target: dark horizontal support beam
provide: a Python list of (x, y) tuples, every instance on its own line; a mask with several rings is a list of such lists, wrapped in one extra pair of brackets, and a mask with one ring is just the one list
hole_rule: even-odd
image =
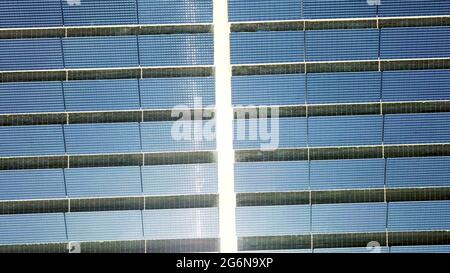
[(386, 71), (403, 70), (416, 70), (439, 69), (450, 69), (450, 58), (444, 59), (428, 59), (406, 60), (390, 60), (370, 61), (353, 61), (331, 62), (317, 62), (274, 64), (237, 65), (232, 66), (232, 70), (233, 76), (264, 75), (291, 74), (314, 73), (350, 72)]
[(279, 192), (257, 193), (238, 193), (236, 196), (236, 207), (255, 206), (264, 206), (287, 205), (291, 205), (310, 204), (310, 193), (306, 191), (302, 192)]
[[(450, 245), (450, 233), (445, 231), (419, 231), (415, 232), (361, 233), (329, 234), (299, 235), (267, 236), (243, 237), (238, 238), (238, 251), (263, 251), (295, 249), (311, 249), (311, 243), (314, 243), (314, 249), (358, 247), (367, 247), (369, 242), (378, 242), (382, 247), (386, 246), (386, 236), (389, 236), (389, 246)], [(81, 253), (178, 253), (201, 252), (218, 252), (220, 243), (219, 238), (202, 238), (198, 239), (149, 240), (92, 242), (80, 242)], [(67, 243), (54, 243), (52, 244), (0, 245), (0, 253), (65, 253), (69, 252)]]
[(409, 188), (399, 189), (389, 188), (385, 189), (337, 190), (316, 191), (282, 192), (243, 193), (237, 193), (237, 206), (262, 206), (295, 205), (322, 204), (357, 203), (381, 202), (425, 201), (450, 200), (450, 187), (440, 187), (438, 188)]
[[(146, 35), (179, 34), (212, 33), (214, 27), (210, 24), (201, 24), (197, 25), (138, 25), (116, 26), (96, 26), (76, 27), (36, 28), (0, 29), (0, 39), (22, 39), (45, 38), (86, 37), (100, 37), (123, 36)], [(450, 19), (447, 17), (434, 16), (436, 17), (412, 18), (379, 18), (335, 20), (331, 19), (327, 20), (303, 20), (283, 22), (266, 22), (234, 23), (231, 26), (231, 32), (237, 32), (276, 31), (291, 31), (341, 29), (391, 28), (400, 27), (417, 27), (450, 26)]]
[(309, 21), (305, 21), (305, 31), (317, 30), (321, 30), (344, 29), (366, 29), (370, 28), (374, 29), (377, 28), (377, 18), (362, 20), (343, 20), (335, 21), (331, 20)]
[(41, 28), (17, 29), (0, 29), (0, 39), (20, 39), (43, 38), (55, 38), (78, 37), (96, 37), (100, 36), (104, 37), (117, 36), (154, 35), (171, 34), (184, 34), (207, 33), (212, 33), (213, 29), (212, 25), (150, 25), (108, 26), (99, 26), (77, 27)]
[(0, 170), (5, 170), (26, 169), (51, 169), (66, 168), (68, 165), (68, 156), (48, 156), (46, 157), (28, 157), (6, 158), (0, 158)]
[[(285, 118), (297, 117), (332, 116), (361, 115), (398, 114), (432, 113), (446, 112), (450, 112), (450, 101), (430, 101), (428, 102), (391, 102), (371, 103), (349, 104), (328, 104), (316, 105), (312, 104), (306, 105), (284, 106), (250, 107), (242, 107), (234, 109), (234, 119), (268, 118), (274, 117)], [(276, 117), (272, 115), (273, 110), (278, 110)], [(264, 112), (264, 116), (260, 115)], [(263, 109), (266, 111), (261, 111)]]
[(379, 28), (386, 28), (407, 27), (420, 27), (443, 26), (450, 26), (450, 17), (432, 17), (416, 18), (379, 18)]
[(154, 67), (138, 68), (134, 67), (119, 69), (88, 69), (78, 70), (74, 69), (62, 70), (36, 71), (22, 71), (0, 72), (0, 83), (13, 82), (55, 81), (93, 80), (122, 79), (134, 79), (147, 78), (164, 78), (187, 77), (209, 77), (214, 76), (214, 67), (194, 67)]
[(249, 32), (270, 31), (303, 31), (305, 27), (305, 21), (292, 21), (294, 22), (288, 21), (290, 22), (265, 22), (243, 23), (235, 23), (231, 24), (231, 32)]
[(300, 74), (305, 73), (305, 64), (302, 63), (298, 64), (272, 64), (250, 65), (243, 65), (245, 66), (236, 65), (232, 67), (232, 75), (235, 76), (261, 75), (284, 74)]
[[(381, 103), (369, 103), (365, 104), (340, 104), (318, 105), (313, 105), (279, 106), (255, 107), (234, 108), (234, 118), (237, 119), (271, 118), (286, 118), (314, 116), (334, 116), (357, 115), (379, 115), (381, 112)], [(273, 110), (277, 110), (276, 116), (273, 116)], [(391, 106), (392, 112), (396, 109)], [(264, 116), (260, 115), (264, 112)], [(264, 109), (264, 111), (260, 110)]]
[(431, 101), (427, 102), (394, 102), (382, 103), (382, 114), (399, 114), (420, 113), (431, 113), (446, 112), (450, 112), (450, 101)]
[(438, 187), (434, 188), (429, 188), (395, 189), (386, 189), (386, 201), (391, 202), (414, 201), (433, 201), (446, 200), (450, 200), (450, 187)]
[(102, 123), (144, 122), (169, 121), (176, 121), (181, 119), (182, 117), (180, 113), (189, 113), (192, 120), (200, 116), (202, 120), (210, 120), (214, 118), (215, 113), (214, 109), (177, 109), (175, 110), (140, 110), (118, 111), (88, 112), (75, 112), (42, 114), (38, 113), (34, 114), (14, 114), (0, 115), (0, 126), (16, 126), (39, 125), (89, 124)]
[(145, 210), (158, 209), (171, 209), (194, 208), (203, 208), (218, 207), (218, 194), (206, 194), (204, 195), (197, 195), (175, 196), (165, 196), (145, 197)]
[(158, 196), (122, 197), (94, 198), (74, 198), (58, 200), (4, 201), (0, 201), (0, 215), (20, 214), (53, 213), (82, 212), (109, 211), (136, 210), (149, 210), (193, 208), (204, 208), (217, 207), (218, 198), (218, 194), (205, 194), (201, 195)]
[(385, 28), (408, 27), (420, 27), (443, 26), (450, 26), (450, 17), (435, 17), (413, 18), (403, 17), (405, 18), (371, 18), (354, 20), (356, 19), (335, 20), (331, 19), (327, 20), (304, 20), (281, 22), (265, 22), (233, 23), (231, 26), (231, 32), (246, 32), (269, 31), (301, 31), (343, 29), (352, 29)]
[(216, 151), (202, 151), (200, 152), (184, 152), (162, 153), (154, 153), (116, 154), (92, 155), (57, 156), (35, 157), (0, 158), (0, 170), (42, 169), (75, 168), (113, 167), (136, 166), (166, 165), (185, 164), (189, 164), (212, 163), (216, 162)]
[[(277, 117), (281, 118), (285, 118), (313, 116), (335, 116), (358, 115), (398, 114), (429, 113), (450, 112), (450, 101), (431, 101), (429, 102), (392, 102), (357, 104), (340, 104), (281, 106), (282, 107), (270, 106), (263, 108), (266, 110), (264, 118), (272, 118), (273, 108), (278, 110)], [(77, 124), (111, 123), (134, 122), (176, 121), (182, 118), (178, 115), (174, 116), (173, 110), (130, 110), (128, 111), (81, 112), (33, 114), (20, 114), (0, 115), (0, 126), (52, 125)], [(260, 107), (243, 107), (234, 109), (234, 118), (239, 119), (260, 118), (262, 112)], [(214, 119), (215, 113), (214, 109), (180, 109), (175, 112), (190, 112), (193, 119), (200, 115), (204, 121)], [(252, 116), (249, 114), (257, 114)]]
[(383, 71), (407, 70), (416, 70), (439, 69), (450, 69), (450, 58), (445, 59), (438, 59), (416, 60), (399, 60), (391, 61), (387, 60), (381, 61), (380, 66), (381, 64), (380, 70)]
[(159, 240), (147, 241), (147, 253), (184, 253), (207, 252), (219, 252), (220, 248), (220, 239), (216, 238), (207, 238), (203, 239), (192, 239), (170, 240)]
[(311, 239), (311, 235), (286, 235), (282, 236), (266, 236), (244, 237), (238, 237), (238, 251), (246, 251), (269, 250), (297, 249), (310, 249), (312, 240)]
[(242, 237), (238, 238), (238, 251), (276, 250), (289, 249), (311, 249), (311, 241), (315, 249), (326, 248), (367, 247), (369, 242), (377, 242), (382, 246), (386, 246), (386, 235), (389, 239), (389, 246), (405, 246), (428, 245), (446, 245), (450, 244), (450, 232), (442, 231), (420, 231), (416, 232), (403, 232), (359, 233), (329, 234), (297, 235), (271, 236)]
[[(209, 252), (219, 252), (220, 239), (216, 238), (200, 238), (198, 239), (182, 239), (160, 240), (155, 240), (115, 241), (91, 242), (83, 242), (79, 243), (81, 253), (186, 253)], [(0, 245), (0, 253), (69, 253), (68, 243), (53, 243), (51, 244), (37, 244), (15, 245)]]
[[(446, 69), (450, 69), (450, 58), (444, 59), (393, 60), (369, 61), (317, 62), (277, 64), (237, 65), (232, 66), (233, 76), (258, 75), (293, 74), (310, 73), (351, 72), (376, 71), (407, 70)], [(141, 68), (131, 67), (120, 69), (101, 69), (75, 70), (23, 71), (0, 72), (0, 83), (13, 82), (48, 81), (96, 80), (107, 79), (134, 79), (147, 78), (197, 77), (207, 77), (214, 76), (214, 67), (195, 67)]]
[(17, 214), (25, 214), (48, 213), (63, 213), (69, 211), (69, 200), (37, 200), (35, 201), (0, 201), (0, 215)]
[(400, 146), (385, 146), (384, 151), (385, 157), (389, 158), (412, 157), (418, 157), (441, 156), (450, 156), (450, 144), (422, 144), (424, 145)]
[[(235, 158), (236, 162), (254, 162), (277, 161), (293, 161), (308, 160), (308, 150), (310, 160), (352, 159), (383, 158), (383, 146), (363, 146), (359, 147), (333, 147), (315, 148), (281, 149), (273, 151), (251, 150), (237, 150), (235, 153)], [(388, 158), (405, 157), (417, 157), (440, 156), (450, 156), (450, 144), (423, 144), (419, 145), (402, 145), (384, 146), (384, 157)]]

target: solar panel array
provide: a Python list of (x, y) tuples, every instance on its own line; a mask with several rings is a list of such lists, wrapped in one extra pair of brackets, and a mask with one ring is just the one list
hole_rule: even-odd
[[(236, 220), (239, 251), (276, 252), (448, 252), (450, 220), (449, 212), (450, 168), (449, 154), (450, 128), (449, 102), (450, 86), (450, 50), (450, 1), (368, 1), (358, 0), (328, 1), (306, 0), (257, 1), (229, 0), (229, 18), (231, 22), (231, 50), (233, 102), (236, 111), (247, 111), (236, 116), (234, 146), (236, 150), (235, 185), (237, 196)], [(251, 133), (268, 125), (268, 131), (279, 131), (277, 150), (260, 149), (271, 140)], [(267, 108), (272, 109), (272, 114), (262, 116), (260, 111)], [(246, 138), (238, 134), (246, 127)]]
[[(234, 125), (236, 220), (238, 252), (449, 252), (450, 240), (450, 54), (450, 1), (378, 0), (228, 0), (228, 15), (231, 33), (230, 38), (232, 101), (236, 114)], [(173, 130), (179, 126), (195, 130), (197, 122), (213, 123), (216, 98), (214, 48), (213, 0), (2, 0), (0, 4), (0, 252), (70, 252), (75, 244), (84, 252), (218, 252), (220, 248), (218, 164), (216, 139), (174, 138)], [(267, 123), (278, 139), (275, 149), (263, 149), (266, 140), (260, 136), (240, 138), (240, 125), (250, 129), (250, 135)], [(175, 107), (196, 120), (180, 122), (170, 112)], [(240, 115), (242, 110), (258, 114), (254, 116)]]
[[(175, 140), (171, 135), (178, 118), (170, 112), (175, 107), (195, 117), (195, 122), (185, 121), (183, 125), (188, 127), (202, 120), (212, 122), (215, 100), (212, 19), (212, 0), (195, 1), (179, 0), (168, 1), (120, 0), (107, 1), (93, 0), (70, 1), (56, 0), (8, 1), (0, 3), (0, 201), (0, 252), (63, 252), (78, 251), (85, 252), (219, 252), (218, 186), (215, 139), (200, 141), (194, 138)], [(202, 100), (198, 107), (197, 97)]]

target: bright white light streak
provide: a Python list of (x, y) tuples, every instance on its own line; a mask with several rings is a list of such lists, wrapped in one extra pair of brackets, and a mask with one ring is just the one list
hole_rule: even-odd
[(213, 12), (214, 20), (214, 42), (216, 89), (216, 137), (218, 157), (217, 156), (218, 172), (219, 205), (220, 250), (221, 252), (230, 253), (237, 252), (237, 242), (235, 220), (236, 196), (234, 190), (234, 157), (233, 142), (232, 138), (233, 134), (233, 113), (231, 91), (231, 78), (232, 74), (230, 62), (230, 25), (228, 22), (228, 0), (214, 0)]

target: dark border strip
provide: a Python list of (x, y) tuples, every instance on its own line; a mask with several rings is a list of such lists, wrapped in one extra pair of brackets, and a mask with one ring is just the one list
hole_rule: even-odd
[[(179, 120), (180, 116), (172, 116), (173, 110), (131, 110), (129, 111), (79, 112), (64, 113), (26, 114), (20, 114), (0, 115), (0, 126), (13, 126), (71, 124), (117, 123), (130, 122), (140, 122), (175, 121)], [(450, 101), (431, 101), (427, 102), (391, 102), (377, 103), (343, 104), (308, 105), (308, 116), (334, 116), (357, 115), (376, 115), (380, 114), (382, 108), (383, 114), (400, 114), (429, 113), (450, 112)], [(282, 118), (301, 117), (307, 117), (306, 105), (297, 105), (295, 106), (280, 106), (282, 107), (269, 106), (266, 108), (267, 112), (266, 118), (272, 118), (272, 109), (278, 109), (278, 117)], [(244, 107), (234, 109), (234, 118), (238, 119), (261, 118), (261, 107)], [(190, 112), (192, 117), (202, 116), (202, 120), (210, 120), (214, 118), (215, 114), (214, 109), (180, 109), (179, 112)], [(250, 116), (250, 113), (256, 113), (256, 116)]]
[[(140, 110), (118, 111), (88, 112), (49, 113), (41, 114), (14, 114), (0, 115), (0, 126), (17, 126), (48, 125), (83, 124), (110, 123), (141, 122), (177, 121), (182, 117), (180, 113), (190, 113), (191, 120), (195, 120), (198, 116), (205, 120), (212, 120), (215, 115), (214, 109), (178, 109), (176, 110)], [(173, 116), (173, 114), (178, 114), (177, 116)]]
[(358, 233), (336, 234), (314, 234), (311, 239), (311, 235), (296, 235), (272, 236), (242, 237), (238, 238), (238, 251), (275, 250), (290, 249), (311, 249), (311, 241), (312, 241), (315, 249), (324, 248), (366, 247), (369, 242), (375, 241), (380, 243), (380, 246), (386, 246), (386, 234), (389, 238), (389, 246), (404, 246), (427, 245), (446, 245), (450, 244), (450, 232), (442, 231), (420, 231), (416, 232), (403, 232), (373, 233)]
[(240, 23), (231, 23), (231, 32), (246, 32), (269, 31), (303, 31), (304, 28), (306, 31), (315, 30), (351, 29), (384, 28), (413, 27), (450, 26), (450, 18), (446, 17), (425, 17), (423, 18), (370, 18), (362, 20), (356, 20), (349, 18), (345, 20), (335, 20), (331, 19), (327, 20), (303, 20), (279, 22), (262, 22)]
[(347, 72), (356, 72), (379, 71), (381, 67), (381, 71), (406, 70), (450, 69), (450, 58), (446, 58), (444, 59), (428, 59), (406, 60), (381, 60), (380, 62), (376, 61), (354, 61), (332, 62), (316, 62), (276, 64), (235, 65), (232, 68), (233, 76), (266, 75), (289, 74), (316, 73)]
[[(84, 37), (96, 37), (146, 35), (180, 34), (213, 33), (213, 26), (210, 24), (202, 24), (200, 25), (138, 25), (116, 26), (98, 26), (76, 27), (35, 28), (0, 29), (0, 39), (22, 39), (45, 38)], [(414, 18), (370, 18), (362, 20), (355, 20), (351, 18), (344, 20), (305, 20), (276, 22), (231, 23), (231, 32), (279, 31), (327, 30), (338, 29), (354, 29), (377, 28), (377, 19), (379, 28), (415, 27), (450, 26), (450, 18), (439, 16), (434, 17)]]
[[(306, 63), (278, 64), (237, 65), (232, 67), (233, 76), (260, 75), (290, 74), (311, 73), (348, 72), (379, 71), (380, 66), (382, 71), (399, 70), (450, 69), (450, 58), (445, 59), (406, 60), (359, 61)], [(76, 70), (22, 71), (0, 72), (0, 83), (15, 82), (46, 81), (85, 80), (118, 79), (141, 79), (141, 68), (130, 67), (122, 69), (98, 69)], [(142, 68), (142, 78), (149, 78), (193, 77), (207, 77), (214, 76), (214, 67), (181, 67), (153, 68), (149, 67), (147, 68)]]
[[(384, 202), (385, 194), (384, 189), (354, 189), (350, 190), (335, 190), (319, 191), (279, 192), (255, 193), (238, 193), (236, 198), (238, 207), (251, 206), (268, 206), (291, 205), (323, 204), (354, 203)], [(427, 201), (450, 200), (450, 187), (434, 187), (432, 188), (410, 188), (398, 189), (390, 188), (386, 189), (386, 202), (417, 201)]]
[[(203, 151), (201, 152), (146, 153), (123, 154), (85, 155), (80, 155), (70, 156), (70, 163), (69, 156), (18, 157), (9, 157), (0, 158), (0, 170), (43, 169), (66, 168), (110, 167), (133, 166), (140, 166), (144, 165), (143, 159), (145, 158), (145, 166), (154, 165), (190, 164), (211, 163), (215, 163), (217, 157), (215, 151)], [(236, 162), (254, 162), (277, 161), (295, 161), (308, 160), (308, 151), (312, 160), (352, 159), (383, 158), (383, 150), (382, 146), (365, 146), (360, 147), (333, 147), (315, 148), (281, 149), (273, 151), (249, 150), (238, 150), (234, 153)], [(386, 158), (409, 157), (450, 156), (450, 144), (423, 144), (419, 145), (406, 145), (384, 146), (384, 154)]]
[[(284, 106), (268, 106), (264, 108), (265, 111), (261, 111), (262, 107), (250, 107), (234, 108), (234, 119), (240, 119), (261, 118), (261, 114), (262, 112), (266, 113), (264, 118), (271, 118), (272, 116), (273, 109), (278, 109), (278, 117), (283, 118), (301, 117), (328, 116), (364, 115), (393, 114), (405, 114), (428, 113), (450, 112), (450, 101), (432, 101), (424, 102), (393, 102), (371, 103), (345, 104), (323, 104), (319, 105), (309, 104), (306, 112), (306, 105)], [(253, 117), (249, 115), (253, 113)]]
[(379, 18), (379, 28), (387, 28), (408, 27), (420, 27), (443, 26), (450, 26), (450, 17), (427, 17), (425, 18)]
[(0, 39), (21, 39), (44, 38), (54, 38), (77, 37), (96, 37), (100, 36), (104, 37), (113, 36), (123, 36), (146, 35), (182, 34), (209, 33), (213, 33), (213, 26), (209, 24), (203, 25), (150, 25), (108, 26), (71, 27), (45, 28), (15, 29), (0, 29)]
[[(209, 252), (219, 252), (220, 239), (216, 238), (200, 238), (198, 239), (183, 239), (161, 240), (155, 240), (117, 241), (91, 242), (80, 242), (80, 249), (81, 253), (186, 253)], [(0, 245), (0, 253), (69, 253), (68, 244), (62, 243), (53, 243), (51, 244), (5, 245)]]
[[(253, 251), (299, 249), (311, 249), (311, 242), (313, 242), (315, 249), (326, 248), (366, 247), (369, 242), (375, 241), (380, 243), (380, 246), (386, 246), (386, 235), (389, 235), (389, 246), (450, 245), (450, 233), (445, 231), (417, 231), (415, 232), (361, 233), (331, 234), (321, 234), (307, 235), (262, 236), (248, 237), (242, 237), (238, 238), (238, 251)], [(157, 240), (118, 241), (100, 242), (81, 242), (80, 244), (82, 253), (177, 253), (202, 252), (218, 252), (220, 243), (219, 238), (203, 238), (199, 239)], [(66, 243), (54, 243), (52, 244), (36, 244), (0, 245), (0, 253), (68, 253), (68, 248)]]
[(231, 32), (248, 32), (271, 31), (303, 31), (305, 26), (305, 21), (288, 21), (286, 22), (266, 22), (244, 23), (232, 23), (230, 27)]
[[(378, 115), (381, 111), (381, 103), (363, 103), (359, 104), (339, 104), (317, 105), (305, 105), (285, 106), (277, 107), (279, 106), (255, 107), (234, 108), (234, 119), (273, 118), (272, 111), (274, 110), (279, 110), (276, 117), (283, 118), (322, 116), (334, 116), (357, 115)], [(395, 107), (391, 107), (391, 112), (395, 113)], [(417, 109), (413, 107), (408, 107), (412, 110)], [(399, 113), (404, 113), (404, 109)], [(260, 116), (263, 112), (265, 116)], [(306, 111), (306, 107), (308, 107), (308, 111)], [(261, 109), (267, 110), (265, 111), (261, 111)], [(416, 104), (422, 105), (421, 103)]]
[(70, 163), (69, 156), (28, 157), (8, 158), (0, 158), (0, 170), (12, 170), (35, 169), (60, 169), (69, 167), (74, 168), (114, 167), (135, 166), (170, 165), (187, 164), (216, 163), (216, 151), (200, 151), (198, 152), (184, 152), (162, 153), (154, 153), (116, 154), (92, 155), (82, 155), (70, 156)]
[[(382, 146), (370, 146), (366, 147), (336, 147), (287, 149), (282, 149), (273, 151), (251, 150), (237, 150), (235, 153), (235, 162), (254, 162), (277, 161), (297, 161), (308, 160), (308, 152), (309, 150), (311, 160), (353, 159), (379, 158), (383, 158), (383, 153)], [(425, 144), (421, 145), (410, 145), (384, 146), (385, 158), (407, 157), (418, 157), (441, 156), (450, 156), (450, 144)]]
[(0, 72), (0, 83), (15, 82), (46, 81), (56, 81), (91, 80), (122, 79), (140, 79), (142, 73), (142, 78), (163, 78), (186, 77), (209, 77), (214, 76), (214, 67), (193, 67), (163, 67), (151, 68), (153, 67), (139, 68), (134, 67), (119, 69), (96, 69), (70, 70), (28, 71), (22, 71)]
[(23, 214), (50, 213), (83, 212), (108, 211), (139, 210), (183, 209), (188, 208), (206, 208), (217, 207), (218, 203), (218, 194), (201, 194), (199, 195), (161, 196), (122, 197), (94, 198), (79, 198), (55, 200), (16, 201), (0, 201), (0, 215)]

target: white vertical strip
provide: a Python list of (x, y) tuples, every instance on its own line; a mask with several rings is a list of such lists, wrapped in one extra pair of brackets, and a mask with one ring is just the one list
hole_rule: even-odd
[(236, 196), (234, 190), (234, 164), (233, 135), (233, 112), (231, 92), (231, 78), (232, 74), (230, 62), (230, 25), (228, 22), (228, 7), (227, 0), (214, 0), (213, 10), (214, 22), (214, 41), (216, 92), (216, 139), (217, 145), (219, 205), (220, 251), (228, 253), (237, 252), (237, 242), (235, 220)]

